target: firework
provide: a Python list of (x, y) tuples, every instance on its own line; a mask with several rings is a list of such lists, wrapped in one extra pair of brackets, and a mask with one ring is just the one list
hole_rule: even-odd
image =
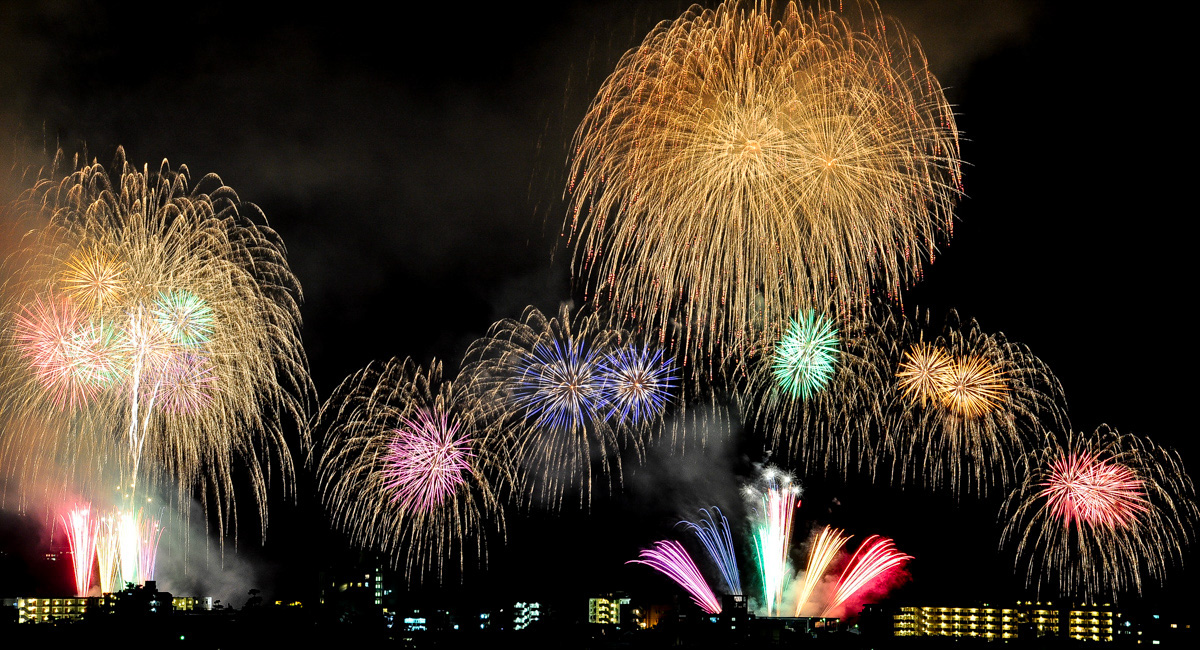
[(121, 581), (119, 553), (119, 535), (116, 519), (110, 515), (102, 518), (100, 523), (96, 551), (99, 570), (101, 593), (112, 593), (124, 587)]
[(632, 427), (614, 427), (605, 415), (619, 406), (607, 407), (603, 397), (606, 391), (601, 369), (606, 357), (620, 342), (620, 332), (603, 327), (597, 315), (572, 315), (569, 306), (563, 305), (554, 319), (530, 307), (521, 320), (503, 320), (492, 327), (488, 335), (471, 346), (462, 373), (477, 391), (506, 412), (500, 417), (512, 449), (509, 453), (519, 470), (520, 485), (516, 488), (530, 499), (559, 507), (567, 491), (578, 491), (581, 505), (589, 502), (592, 488), (597, 479), (621, 480), (621, 449), (628, 444), (640, 453), (641, 441)]
[(462, 383), (442, 380), (441, 363), (436, 361), (426, 370), (409, 361), (394, 360), (372, 364), (345, 379), (319, 412), (314, 430), (323, 436), (322, 453), (315, 460), (322, 501), (334, 520), (359, 546), (378, 549), (392, 557), (395, 565), (404, 565), (410, 578), (419, 580), (430, 574), (441, 580), (448, 560), (461, 570), (472, 547), (482, 562), (486, 555), (485, 539), (488, 526), (503, 532), (503, 514), (492, 482), (511, 482), (503, 446), (495, 443), (498, 436), (489, 426), (495, 404)]
[(913, 557), (902, 553), (896, 549), (892, 540), (873, 535), (865, 540), (857, 550), (839, 579), (834, 596), (821, 615), (824, 616), (873, 583), (892, 569), (900, 566)]
[(887, 358), (880, 347), (883, 335), (871, 316), (849, 317), (839, 320), (811, 311), (798, 315), (782, 339), (765, 348), (750, 368), (747, 382), (737, 398), (758, 429), (766, 431), (773, 447), (815, 469), (847, 471), (855, 466), (873, 466), (874, 436), (884, 417), (880, 397), (887, 385)]
[(809, 558), (804, 573), (804, 577), (795, 607), (795, 616), (799, 616), (808, 603), (816, 587), (821, 579), (826, 573), (842, 548), (850, 538), (842, 534), (843, 531), (826, 526), (810, 545)]
[(242, 501), (257, 506), (265, 530), (266, 481), (273, 472), (289, 487), (294, 469), (282, 435), (288, 421), (300, 424), (300, 444), (307, 445), (307, 402), (313, 391), (300, 341), (299, 286), (287, 264), (283, 243), (254, 206), (240, 201), (235, 192), (210, 175), (192, 189), (186, 169), (172, 170), (165, 161), (155, 173), (129, 164), (120, 150), (112, 173), (97, 163), (73, 167), (65, 175), (43, 178), (12, 206), (28, 233), (5, 263), (0, 298), (0, 391), (8, 397), (0, 407), (0, 456), (24, 484), (47, 477), (33, 475), (56, 465), (69, 483), (94, 492), (120, 483), (129, 503), (137, 503), (133, 491), (148, 493), (173, 484), (180, 502), (202, 492), (220, 527), (233, 522), (233, 464), (245, 467), (252, 486)]
[(722, 610), (720, 603), (691, 558), (679, 542), (671, 540), (655, 542), (653, 548), (642, 550), (639, 554), (639, 559), (627, 562), (647, 565), (665, 574), (686, 590), (698, 606), (709, 614), (720, 614)]
[(404, 418), (388, 443), (383, 462), (385, 488), (393, 493), (392, 502), (398, 502), (402, 509), (408, 511), (431, 512), (440, 505), (464, 483), (471, 468), (471, 439), (459, 435), (461, 424), (457, 421), (451, 422), (448, 414), (432, 412), (424, 408), (418, 408), (414, 416)]
[[(742, 595), (742, 590), (736, 557), (728, 520), (723, 516), (718, 508), (714, 507), (711, 511), (701, 508), (703, 518), (697, 523), (686, 521), (679, 522), (696, 534), (720, 572), (729, 594)], [(713, 516), (720, 518), (719, 525)]]
[(1178, 454), (1138, 436), (1122, 434), (1103, 425), (1090, 435), (1047, 436), (1045, 446), (1026, 455), (1021, 465), (1023, 481), (1009, 494), (1001, 517), (1007, 521), (1003, 542), (1016, 546), (1018, 566), (1024, 562), (1027, 584), (1056, 589), (1060, 595), (1089, 599), (1141, 591), (1146, 582), (1162, 583), (1169, 567), (1182, 562), (1185, 546), (1191, 542), (1198, 513), (1194, 487)]
[(67, 514), (61, 517), (66, 529), (71, 550), (76, 593), (79, 597), (86, 597), (91, 589), (93, 567), (96, 557), (96, 548), (99, 531), (98, 520), (91, 515), (90, 506), (76, 506)]
[(659, 336), (682, 341), (684, 365), (745, 352), (759, 340), (779, 337), (776, 327), (801, 310), (826, 304), (862, 304), (876, 286), (891, 295), (920, 277), (937, 244), (952, 233), (952, 208), (961, 191), (958, 137), (953, 114), (915, 39), (869, 4), (856, 25), (832, 11), (807, 11), (790, 2), (779, 11), (770, 3), (742, 4), (731, 0), (712, 10), (694, 9), (655, 28), (638, 47), (626, 53), (600, 89), (575, 134), (570, 170), (571, 213), (564, 228), (576, 246), (576, 270), (591, 290)]
[(793, 476), (774, 469), (766, 469), (758, 487), (747, 487), (747, 496), (754, 510), (755, 518), (752, 524), (753, 535), (763, 591), (762, 598), (763, 608), (766, 616), (779, 616), (782, 609), (784, 593), (791, 575), (789, 556), (791, 541), (792, 522), (795, 510), (799, 505), (800, 486), (793, 484)]
[(887, 404), (886, 435), (880, 442), (879, 457), (893, 459), (893, 476), (901, 481), (920, 481), (933, 486), (942, 486), (957, 494), (973, 491), (984, 493), (991, 484), (1004, 488), (1013, 480), (1014, 461), (1045, 431), (1065, 423), (1065, 401), (1061, 385), (1046, 365), (1025, 346), (1008, 340), (1003, 333), (985, 333), (975, 320), (962, 324), (956, 312), (950, 312), (942, 334), (928, 341), (925, 334), (927, 318), (888, 320), (882, 327), (887, 330), (895, 383), (883, 399)]
[(815, 393), (825, 388), (830, 382), (837, 364), (839, 351), (838, 333), (831, 320), (810, 310), (801, 315), (799, 320), (793, 319), (787, 331), (775, 345), (770, 366), (779, 386), (793, 398), (807, 399)]
[(671, 358), (665, 358), (662, 351), (645, 346), (626, 345), (604, 356), (598, 367), (600, 379), (600, 399), (609, 406), (608, 418), (617, 420), (620, 424), (641, 425), (655, 420), (662, 415), (673, 398), (672, 391), (677, 380)]

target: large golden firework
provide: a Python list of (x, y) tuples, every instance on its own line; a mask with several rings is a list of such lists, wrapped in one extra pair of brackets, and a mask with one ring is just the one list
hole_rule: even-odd
[(1000, 519), (1006, 522), (1003, 543), (1015, 546), (1017, 567), (1024, 565), (1027, 584), (1053, 590), (1055, 595), (1087, 600), (1115, 598), (1120, 594), (1140, 593), (1147, 583), (1161, 583), (1172, 566), (1181, 564), (1186, 546), (1191, 543), (1198, 515), (1195, 490), (1178, 454), (1143, 437), (1119, 433), (1102, 424), (1093, 434), (1046, 435), (1042, 445), (1021, 460), (1021, 480), (1004, 504)]
[[(48, 490), (47, 481), (103, 499), (116, 487), (125, 497), (147, 498), (172, 485), (181, 504), (200, 497), (224, 528), (235, 520), (234, 475), (244, 472), (265, 529), (267, 483), (273, 477), (290, 487), (294, 469), (284, 436), (285, 429), (298, 426), (300, 445), (307, 446), (307, 410), (313, 391), (300, 338), (300, 288), (287, 263), (284, 245), (254, 205), (241, 202), (236, 193), (211, 174), (192, 187), (187, 169), (172, 170), (165, 161), (157, 171), (132, 166), (119, 149), (112, 172), (97, 164), (76, 164), (65, 175), (47, 174), (9, 207), (28, 233), (5, 262), (0, 295), (0, 316), (5, 334), (0, 339), (0, 454), (5, 470), (28, 489)], [(60, 347), (48, 347), (54, 333), (67, 328)]]
[(1065, 400), (1061, 386), (1047, 365), (1031, 353), (1026, 346), (1008, 340), (1003, 333), (987, 333), (973, 320), (964, 325), (955, 312), (949, 313), (942, 335), (926, 340), (927, 318), (896, 318), (886, 321), (895, 379), (891, 393), (880, 397), (889, 403), (885, 436), (880, 442), (880, 458), (891, 458), (894, 478), (948, 488), (956, 494), (971, 491), (985, 492), (989, 485), (1007, 486), (1012, 479), (1015, 460), (1045, 431), (1060, 427), (1065, 423)]
[(601, 88), (575, 134), (570, 170), (571, 215), (565, 227), (575, 245), (577, 273), (597, 296), (665, 341), (678, 342), (689, 363), (704, 371), (780, 335), (779, 329), (803, 309), (863, 304), (876, 289), (892, 296), (920, 277), (937, 244), (952, 233), (952, 209), (961, 189), (958, 135), (953, 114), (916, 41), (869, 3), (849, 21), (833, 10), (804, 10), (789, 2), (778, 11), (769, 1), (748, 6), (732, 0), (712, 10), (691, 9), (676, 20), (659, 24), (638, 47), (626, 53)]
[(322, 500), (337, 525), (348, 532), (355, 543), (383, 551), (405, 567), (410, 579), (443, 578), (447, 558), (461, 570), (472, 552), (482, 562), (486, 557), (486, 533), (489, 528), (503, 532), (503, 512), (492, 483), (503, 484), (509, 480), (503, 445), (499, 445), (495, 419), (490, 414), (497, 407), (463, 384), (443, 380), (441, 362), (435, 361), (425, 370), (410, 360), (373, 363), (343, 381), (319, 412), (314, 429), (321, 438), (321, 452), (315, 459)]

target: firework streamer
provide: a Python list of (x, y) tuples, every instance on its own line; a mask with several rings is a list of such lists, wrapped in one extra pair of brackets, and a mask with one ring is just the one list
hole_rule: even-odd
[(672, 540), (654, 542), (653, 548), (642, 550), (639, 554), (639, 559), (626, 562), (647, 565), (666, 575), (686, 590), (695, 603), (708, 614), (720, 614), (722, 610), (720, 603), (691, 558), (679, 542)]
[(655, 28), (638, 47), (626, 53), (598, 92), (574, 136), (568, 189), (572, 208), (563, 229), (575, 246), (575, 274), (589, 292), (663, 341), (679, 342), (681, 363), (696, 378), (723, 366), (723, 359), (751, 354), (759, 341), (779, 339), (790, 318), (806, 309), (865, 304), (875, 289), (890, 296), (920, 278), (938, 243), (952, 235), (953, 206), (961, 192), (958, 134), (954, 114), (916, 41), (869, 2), (853, 13), (802, 9), (796, 5), (729, 1), (712, 10), (695, 8)]
[(892, 540), (873, 535), (863, 542), (852, 557), (839, 579), (833, 598), (823, 611), (822, 616), (827, 616), (851, 597), (860, 592), (891, 570), (902, 565), (913, 557), (897, 551)]
[(784, 594), (792, 571), (789, 559), (793, 515), (799, 505), (800, 487), (793, 483), (793, 476), (773, 468), (767, 468), (763, 473), (758, 485), (746, 487), (746, 495), (754, 513), (752, 528), (762, 587), (762, 608), (766, 616), (779, 616), (782, 609)]
[(882, 400), (887, 402), (886, 434), (879, 442), (879, 459), (891, 458), (891, 475), (900, 482), (923, 482), (932, 487), (943, 487), (956, 495), (972, 492), (986, 493), (989, 486), (1010, 486), (1017, 459), (1045, 432), (1066, 424), (1066, 404), (1062, 387), (1047, 365), (1022, 344), (1008, 340), (1004, 333), (985, 333), (976, 321), (962, 323), (956, 312), (951, 311), (941, 336), (926, 336), (928, 315), (915, 319), (893, 318), (884, 326), (890, 331), (888, 348), (894, 378)]
[(710, 509), (701, 509), (702, 519), (698, 522), (683, 521), (679, 523), (694, 533), (704, 546), (709, 556), (720, 572), (729, 594), (742, 595), (742, 589), (736, 556), (728, 520), (721, 513), (719, 508), (714, 507)]
[(804, 572), (804, 576), (796, 604), (794, 616), (800, 616), (803, 609), (807, 606), (816, 587), (820, 581), (827, 573), (832, 563), (845, 544), (850, 538), (842, 534), (843, 531), (826, 526), (810, 545), (808, 561)]
[(81, 506), (77, 505), (61, 518), (67, 533), (72, 555), (73, 570), (76, 592), (79, 597), (87, 597), (91, 588), (93, 567), (96, 560), (96, 549), (99, 533), (99, 524), (96, 518), (92, 516), (90, 506)]
[(503, 534), (503, 514), (494, 485), (513, 482), (501, 439), (503, 429), (495, 425), (497, 404), (462, 383), (442, 380), (442, 363), (435, 361), (426, 370), (409, 360), (374, 363), (345, 379), (319, 412), (314, 430), (322, 435), (322, 453), (315, 459), (322, 500), (334, 521), (359, 546), (381, 550), (405, 568), (410, 580), (419, 581), (430, 575), (441, 581), (448, 561), (462, 571), (468, 554), (473, 552), (482, 563), (486, 558), (486, 533), (489, 526)]
[(97, 556), (101, 589), (102, 593), (112, 593), (125, 587), (121, 582), (121, 574), (119, 554), (119, 537), (117, 523), (114, 517), (106, 516), (101, 519), (98, 535)]
[[(128, 505), (171, 485), (181, 503), (198, 493), (222, 532), (232, 525), (238, 503), (256, 506), (265, 532), (267, 481), (273, 475), (290, 489), (294, 472), (282, 431), (298, 422), (301, 444), (307, 446), (307, 408), (313, 391), (300, 338), (300, 287), (287, 264), (284, 245), (254, 205), (242, 202), (234, 191), (210, 174), (193, 187), (186, 167), (174, 170), (164, 161), (157, 171), (132, 166), (119, 149), (113, 169), (78, 162), (62, 175), (67, 159), (60, 155), (53, 169), (15, 202), (11, 209), (28, 233), (4, 263), (0, 295), (0, 388), (7, 399), (0, 406), (0, 458), (21, 485), (41, 484), (53, 474), (66, 488), (107, 494), (116, 481)], [(251, 487), (234, 499), (234, 464), (248, 475)]]
[(1039, 589), (1048, 588), (1061, 596), (1091, 600), (1141, 592), (1146, 583), (1162, 583), (1169, 568), (1182, 563), (1185, 547), (1191, 543), (1198, 514), (1195, 489), (1177, 452), (1158, 446), (1146, 438), (1120, 433), (1102, 424), (1093, 434), (1046, 435), (1043, 446), (1025, 455), (1020, 468), (1022, 480), (1009, 494), (1000, 516), (1006, 523), (1002, 543), (1015, 547), (1018, 567), (1024, 564), (1026, 583)]

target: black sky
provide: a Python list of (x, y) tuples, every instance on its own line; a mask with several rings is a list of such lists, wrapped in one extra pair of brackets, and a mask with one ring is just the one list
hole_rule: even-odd
[[(288, 245), (290, 261), (305, 290), (304, 337), (320, 395), (374, 358), (454, 359), (496, 319), (518, 316), (527, 303), (547, 310), (571, 296), (564, 254), (553, 254), (565, 208), (562, 191), (569, 136), (606, 73), (656, 22), (678, 16), (685, 2), (429, 4), (380, 14), (364, 5), (247, 12), (248, 3), (163, 4), (134, 8), (114, 2), (0, 4), (0, 145), (81, 149), (107, 163), (121, 144), (133, 161), (185, 163), (196, 175), (215, 171), (246, 200), (258, 204)], [(953, 239), (904, 303), (959, 312), (1030, 346), (1063, 381), (1075, 429), (1089, 431), (1102, 422), (1178, 447), (1195, 469), (1193, 374), (1198, 359), (1188, 307), (1192, 282), (1191, 157), (1195, 137), (1186, 124), (1185, 45), (1165, 11), (1082, 11), (1052, 2), (885, 0), (881, 4), (923, 42), (932, 67), (960, 115), (966, 190)], [(684, 507), (705, 505), (703, 490), (728, 490), (751, 468), (754, 446), (737, 440), (686, 459), (662, 458), (628, 473), (623, 498), (599, 500), (592, 513), (511, 518), (508, 546), (494, 553), (491, 572), (477, 579), (497, 591), (519, 582), (526, 591), (552, 591), (574, 565), (582, 592), (644, 580), (643, 570), (619, 564), (668, 529)], [(913, 568), (917, 593), (987, 597), (978, 584), (996, 581), (1015, 587), (1004, 557), (996, 556), (995, 501), (955, 503), (942, 496), (812, 479), (807, 513), (888, 534), (919, 558)], [(300, 508), (274, 502), (267, 548), (238, 552), (265, 567), (262, 580), (283, 584), (305, 569), (289, 540), (311, 538), (339, 552), (302, 489)], [(973, 566), (979, 577), (960, 571), (950, 559)]]

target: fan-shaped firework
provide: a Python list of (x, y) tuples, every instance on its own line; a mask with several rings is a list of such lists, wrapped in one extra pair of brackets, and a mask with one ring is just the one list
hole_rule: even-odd
[(411, 578), (420, 580), (431, 573), (441, 580), (447, 559), (461, 569), (469, 552), (476, 552), (481, 560), (486, 556), (485, 533), (490, 525), (503, 531), (503, 516), (493, 488), (493, 479), (508, 480), (507, 467), (493, 431), (484, 427), (496, 405), (462, 384), (443, 380), (440, 361), (425, 370), (409, 360), (374, 363), (344, 380), (320, 411), (315, 430), (324, 436), (316, 468), (322, 499), (334, 522), (348, 533), (355, 543), (390, 554), (397, 565), (403, 564)]
[(518, 490), (529, 497), (559, 506), (566, 490), (579, 490), (581, 503), (588, 502), (597, 470), (605, 480), (621, 480), (621, 448), (627, 443), (640, 453), (641, 439), (627, 427), (615, 427), (605, 416), (614, 409), (604, 399), (603, 359), (620, 344), (620, 332), (603, 327), (596, 315), (573, 316), (566, 304), (550, 319), (534, 308), (527, 309), (522, 320), (504, 320), (494, 325), (486, 338), (476, 342), (468, 352), (463, 374), (488, 400), (508, 410), (500, 418), (510, 433), (511, 453), (520, 475)]
[(919, 278), (939, 239), (951, 235), (953, 206), (961, 190), (958, 137), (953, 114), (916, 41), (867, 3), (854, 25), (833, 11), (806, 11), (789, 2), (777, 13), (771, 3), (744, 5), (733, 0), (710, 10), (693, 9), (655, 28), (638, 47), (626, 53), (601, 88), (577, 130), (570, 164), (572, 211), (566, 227), (576, 247), (577, 274), (586, 277), (591, 289), (662, 337), (682, 340), (685, 365), (745, 351), (761, 338), (777, 338), (777, 328), (804, 308), (863, 303), (876, 286), (891, 294)]
[(768, 432), (772, 446), (814, 468), (845, 471), (852, 467), (871, 463), (873, 447), (871, 437), (884, 418), (879, 395), (885, 390), (887, 358), (881, 350), (882, 331), (870, 317), (864, 316), (837, 321), (825, 315), (809, 312), (792, 321), (791, 330), (778, 342), (766, 347), (751, 367), (745, 387), (740, 396), (742, 407), (759, 428)]
[(42, 179), (12, 206), (27, 233), (16, 251), (5, 260), (0, 295), (0, 389), (6, 398), (0, 406), (2, 464), (27, 480), (56, 466), (78, 489), (109, 492), (114, 484), (149, 493), (155, 484), (173, 484), (182, 503), (199, 493), (215, 510), (221, 526), (233, 520), (233, 464), (247, 467), (253, 498), (266, 525), (264, 502), (271, 465), (288, 486), (293, 471), (282, 433), (289, 418), (301, 424), (301, 443), (307, 444), (305, 404), (312, 391), (299, 334), (299, 286), (288, 267), (282, 242), (253, 205), (242, 203), (232, 190), (210, 175), (192, 189), (187, 169), (172, 170), (165, 161), (155, 173), (131, 166), (120, 151), (112, 174), (98, 164), (79, 166), (61, 178)]
[(1177, 453), (1157, 446), (1145, 438), (1124, 434), (1103, 426), (1090, 435), (1046, 436), (1046, 446), (1027, 455), (1021, 466), (1023, 481), (1010, 493), (1003, 510), (1005, 543), (1016, 545), (1018, 566), (1024, 563), (1027, 583), (1058, 590), (1059, 595), (1089, 599), (1141, 591), (1146, 582), (1162, 582), (1169, 567), (1182, 561), (1185, 546), (1191, 542), (1198, 513), (1194, 487)]
[(722, 610), (720, 603), (689, 555), (679, 542), (672, 540), (656, 541), (653, 548), (642, 550), (639, 554), (639, 559), (627, 562), (648, 565), (666, 575), (686, 590), (698, 606), (708, 614), (720, 614)]
[[(687, 521), (679, 522), (696, 534), (721, 574), (727, 589), (727, 594), (742, 595), (742, 589), (736, 556), (728, 520), (721, 513), (719, 508), (714, 507), (710, 510), (701, 508), (703, 518), (697, 523)], [(713, 514), (720, 519), (719, 525)]]
[(888, 572), (895, 568), (899, 567), (913, 557), (899, 551), (892, 540), (872, 535), (862, 543), (847, 565), (838, 581), (836, 590), (831, 600), (826, 606), (821, 616), (827, 616), (856, 594), (877, 581)]
[(894, 383), (890, 396), (884, 396), (890, 410), (881, 456), (892, 458), (894, 476), (901, 481), (920, 481), (935, 486), (944, 486), (957, 494), (969, 491), (985, 492), (990, 485), (1006, 486), (1011, 482), (1014, 462), (1043, 431), (1061, 426), (1065, 421), (1065, 398), (1060, 384), (1048, 367), (1022, 344), (1009, 341), (1003, 333), (985, 333), (975, 320), (963, 324), (955, 312), (949, 314), (941, 336), (926, 337), (926, 319), (892, 319), (886, 322)]
[(89, 506), (85, 505), (76, 506), (61, 518), (67, 533), (72, 556), (73, 573), (77, 596), (88, 597), (92, 582), (92, 568), (96, 558), (96, 548), (99, 530), (99, 520), (91, 515)]
[(621, 424), (636, 426), (651, 422), (661, 416), (673, 398), (672, 390), (677, 382), (672, 361), (660, 350), (629, 344), (609, 353), (601, 360), (598, 368), (601, 381), (600, 397), (609, 406), (608, 419), (615, 419)]
[(807, 606), (815, 589), (843, 547), (850, 537), (842, 534), (842, 530), (825, 526), (817, 537), (810, 543), (809, 556), (804, 572), (804, 578), (797, 598), (794, 615), (798, 617)]

